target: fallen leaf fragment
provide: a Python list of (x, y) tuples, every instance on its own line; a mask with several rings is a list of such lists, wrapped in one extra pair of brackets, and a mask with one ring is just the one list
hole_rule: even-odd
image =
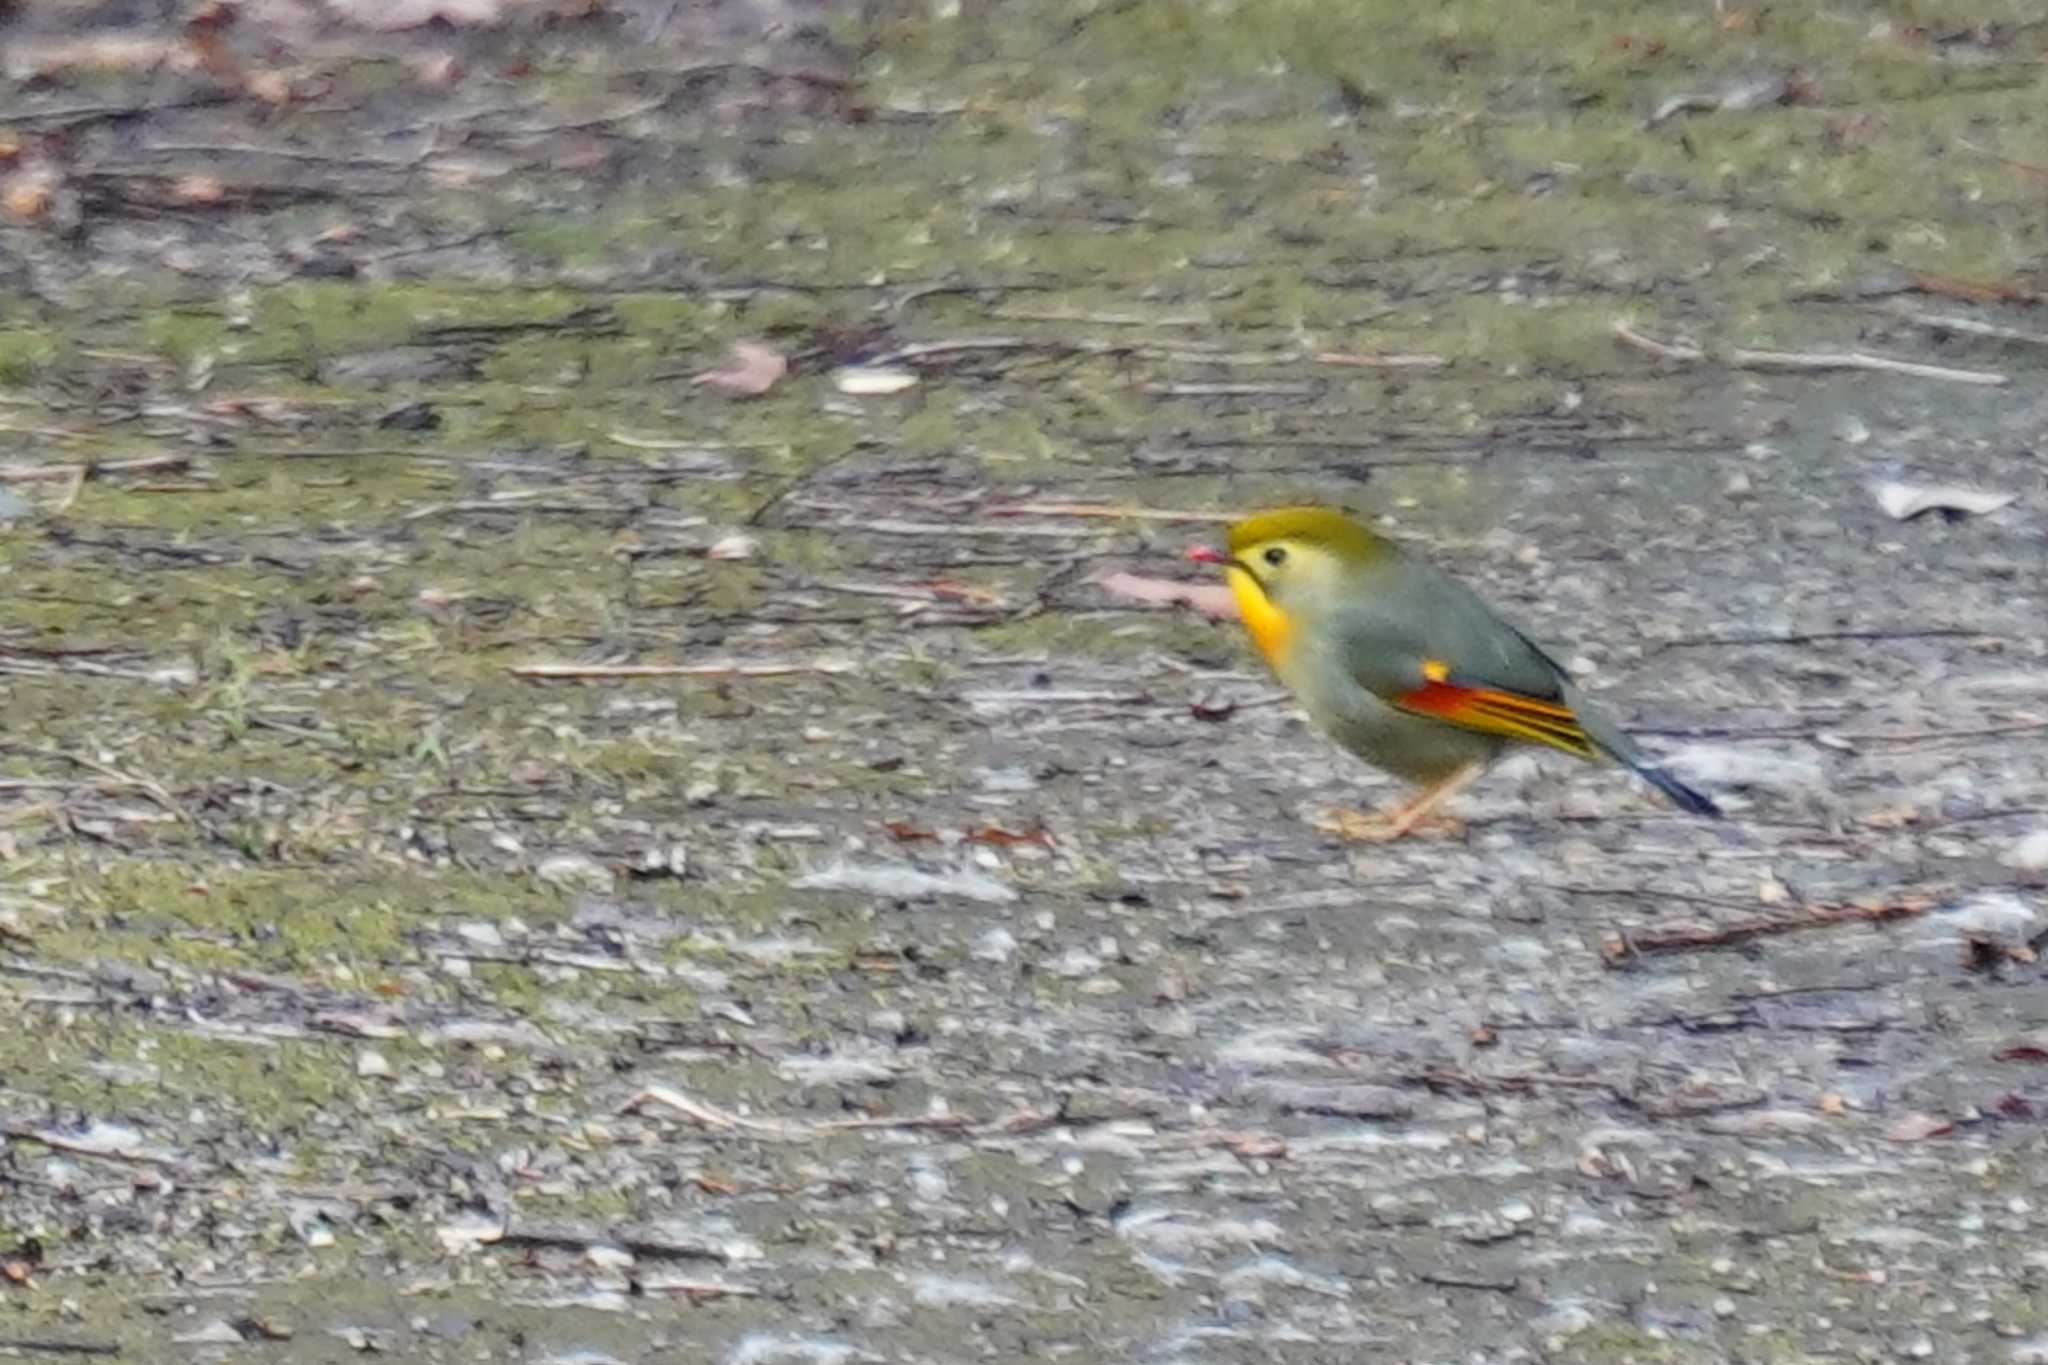
[(985, 825), (965, 832), (965, 841), (1002, 846), (1012, 846), (1022, 844), (1036, 844), (1049, 848), (1053, 846), (1053, 839), (1049, 832), (1041, 828), (1025, 832), (1016, 832), (992, 825)]
[(1114, 595), (1137, 601), (1169, 605), (1189, 605), (1216, 619), (1237, 619), (1239, 614), (1234, 596), (1228, 587), (1220, 584), (1195, 584), (1177, 580), (1154, 578), (1119, 571), (1106, 574), (1096, 579), (1097, 585)]
[(192, 206), (220, 204), (226, 197), (225, 185), (216, 177), (202, 174), (188, 174), (177, 178), (171, 185), (169, 195), (173, 203)]
[(1902, 1117), (1886, 1130), (1885, 1139), (1894, 1142), (1913, 1142), (1944, 1135), (1953, 1131), (1954, 1125), (1952, 1120), (1939, 1116), (1915, 1111)]
[(1907, 520), (1930, 511), (1956, 512), (1973, 515), (1984, 515), (2002, 508), (2016, 500), (2018, 494), (1973, 489), (1955, 486), (1926, 486), (1895, 482), (1886, 482), (1874, 486), (1872, 491), (1879, 504), (1887, 514), (1896, 520)]
[(1288, 1150), (1285, 1139), (1277, 1135), (1262, 1133), (1236, 1133), (1219, 1135), (1218, 1144), (1242, 1159), (1275, 1159), (1285, 1157)]
[(2006, 1046), (1993, 1053), (1994, 1060), (2005, 1061), (2048, 1062), (2048, 1031), (2035, 1034), (2023, 1034)]
[(459, 83), (464, 74), (464, 69), (459, 59), (450, 53), (440, 53), (426, 58), (416, 63), (414, 69), (416, 78), (420, 84), (429, 88), (445, 90)]
[(692, 379), (692, 383), (708, 386), (720, 392), (738, 396), (754, 396), (767, 392), (788, 373), (788, 360), (771, 348), (754, 342), (738, 342), (732, 348), (733, 363), (725, 368), (703, 372)]
[(463, 1212), (436, 1229), (437, 1238), (449, 1253), (459, 1253), (472, 1248), (499, 1242), (504, 1236), (508, 1226), (503, 1218), (476, 1212)]
[(21, 222), (35, 222), (47, 216), (54, 205), (57, 180), (54, 174), (40, 170), (30, 170), (11, 177), (0, 184), (0, 215)]

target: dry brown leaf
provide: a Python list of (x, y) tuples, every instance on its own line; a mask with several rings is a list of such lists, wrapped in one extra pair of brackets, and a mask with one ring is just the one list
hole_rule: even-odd
[(1095, 580), (1097, 585), (1114, 595), (1132, 600), (1167, 605), (1189, 605), (1216, 619), (1237, 619), (1240, 615), (1234, 596), (1228, 587), (1220, 584), (1197, 584), (1176, 580), (1153, 578), (1119, 571), (1106, 574)]
[(241, 80), (241, 87), (249, 95), (266, 104), (276, 107), (281, 107), (292, 103), (297, 95), (288, 77), (276, 71), (260, 71), (248, 74)]
[(56, 176), (45, 171), (28, 171), (0, 183), (0, 215), (20, 222), (35, 222), (48, 215), (55, 202)]
[(1954, 1125), (1952, 1120), (1922, 1112), (1914, 1112), (1901, 1117), (1885, 1133), (1886, 1139), (1893, 1142), (1913, 1142), (1944, 1135), (1953, 1131)]
[(2048, 1062), (2048, 1030), (2018, 1035), (2007, 1045), (1992, 1054), (1995, 1060), (2004, 1061)]
[(177, 178), (172, 184), (169, 192), (172, 202), (187, 205), (212, 205), (221, 203), (226, 197), (225, 187), (217, 177), (200, 174), (189, 174)]
[(1274, 1159), (1286, 1157), (1288, 1150), (1285, 1139), (1277, 1135), (1260, 1133), (1219, 1134), (1218, 1143), (1242, 1159)]
[(732, 348), (733, 364), (723, 369), (706, 371), (694, 377), (691, 383), (705, 385), (723, 393), (738, 396), (752, 396), (765, 393), (787, 374), (788, 362), (782, 355), (767, 346), (752, 342), (737, 342)]
[(942, 579), (932, 579), (913, 585), (927, 590), (940, 597), (949, 598), (980, 606), (1001, 607), (1004, 601), (998, 593), (975, 585)]
[(1053, 839), (1049, 832), (1041, 828), (1026, 832), (1016, 832), (992, 825), (984, 825), (964, 832), (965, 841), (1000, 846), (1012, 846), (1020, 844), (1036, 844), (1049, 848), (1053, 847)]
[(415, 68), (416, 78), (421, 85), (434, 89), (449, 89), (459, 83), (466, 72), (458, 58), (451, 54), (441, 53), (426, 58), (416, 63)]
[(1842, 1115), (1848, 1110), (1844, 1097), (1836, 1092), (1827, 1092), (1820, 1097), (1819, 1106), (1822, 1112), (1831, 1115)]

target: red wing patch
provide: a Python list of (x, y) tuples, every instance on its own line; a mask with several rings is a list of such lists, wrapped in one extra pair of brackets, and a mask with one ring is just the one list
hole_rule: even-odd
[(1423, 671), (1427, 683), (1395, 697), (1396, 705), (1471, 729), (1527, 742), (1549, 745), (1586, 759), (1595, 756), (1595, 748), (1571, 710), (1562, 702), (1490, 687), (1453, 682), (1447, 666), (1436, 659), (1424, 662)]

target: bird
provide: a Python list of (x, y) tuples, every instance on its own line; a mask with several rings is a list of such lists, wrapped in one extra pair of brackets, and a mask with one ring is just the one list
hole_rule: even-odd
[(1421, 557), (1334, 507), (1309, 505), (1262, 510), (1229, 526), (1226, 550), (1192, 545), (1186, 558), (1221, 567), (1251, 641), (1315, 722), (1349, 752), (1423, 789), (1379, 814), (1343, 809), (1315, 821), (1318, 828), (1354, 839), (1380, 841), (1400, 838), (1433, 819), (1433, 812), (1482, 774), (1505, 750), (1522, 745), (1556, 749), (1586, 760), (1620, 762), (1686, 812), (1710, 818), (1723, 815), (1716, 803), (1652, 762), (1623, 730), (1589, 704), (1556, 659), (1459, 582)]

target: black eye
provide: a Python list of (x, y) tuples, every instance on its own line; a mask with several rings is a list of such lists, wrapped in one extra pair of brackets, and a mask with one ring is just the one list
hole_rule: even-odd
[(1275, 546), (1264, 551), (1263, 559), (1270, 565), (1277, 567), (1286, 561), (1287, 553), (1283, 547)]

